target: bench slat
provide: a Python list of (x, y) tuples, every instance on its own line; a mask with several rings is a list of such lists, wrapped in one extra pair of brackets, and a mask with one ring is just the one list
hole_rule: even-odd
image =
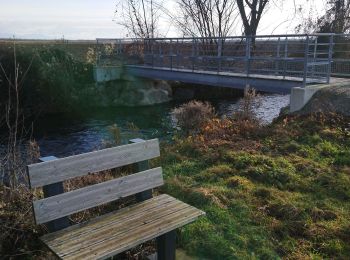
[[(145, 212), (149, 210), (155, 211), (160, 211), (165, 204), (172, 203), (177, 200), (170, 196), (165, 195), (161, 195), (151, 199), (146, 203), (144, 202), (125, 207), (116, 211), (100, 216), (86, 222), (80, 223), (62, 230), (53, 233), (49, 233), (43, 236), (42, 239), (50, 243), (51, 245), (56, 246), (60, 245), (63, 243), (71, 241), (90, 233), (94, 232), (97, 230), (105, 230), (109, 228), (113, 223), (113, 225), (121, 221), (124, 221), (128, 219), (134, 219), (138, 217), (141, 212)], [(115, 219), (116, 212), (118, 212), (118, 219)], [(59, 236), (60, 240), (55, 239)]]
[(52, 161), (44, 162), (30, 165), (27, 167), (27, 171), (31, 187), (33, 188), (59, 182), (93, 173), (119, 167), (154, 158), (160, 156), (159, 145), (158, 139), (155, 139), (142, 142), (115, 147), (93, 152), (72, 156)]
[[(139, 244), (159, 236), (193, 221), (206, 213), (167, 195), (162, 195), (129, 207), (125, 208), (110, 215), (100, 217), (96, 220), (91, 221), (73, 226), (64, 230), (49, 234), (41, 238), (43, 242), (49, 246), (53, 252), (63, 259), (104, 259), (129, 249)], [(130, 220), (126, 215), (133, 216)]]
[(37, 224), (45, 223), (52, 220), (62, 217), (109, 202), (150, 189), (163, 185), (162, 169), (160, 168), (161, 167), (149, 170), (101, 183), (89, 186), (76, 190), (39, 200), (33, 202), (33, 206), (35, 218)]
[(132, 232), (133, 227), (141, 225), (152, 221), (156, 221), (156, 219), (164, 217), (175, 212), (183, 209), (184, 205), (179, 203), (178, 201), (174, 201), (163, 205), (162, 209), (161, 207), (156, 207), (149, 211), (145, 212), (139, 212), (139, 214), (133, 216), (130, 220), (129, 218), (121, 220), (121, 221), (114, 218), (110, 219), (109, 228), (105, 227), (94, 227), (96, 228), (86, 233), (83, 233), (79, 236), (69, 236), (70, 239), (62, 240), (61, 244), (52, 244), (57, 250), (62, 251), (60, 250), (67, 251), (72, 252), (93, 244), (97, 244), (101, 242), (102, 237), (108, 239), (113, 236), (120, 235), (126, 232)]

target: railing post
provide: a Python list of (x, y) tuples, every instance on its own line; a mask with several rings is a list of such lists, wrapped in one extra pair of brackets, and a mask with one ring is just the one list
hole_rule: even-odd
[(246, 36), (246, 58), (245, 56), (246, 64), (246, 75), (249, 76), (250, 74), (250, 70), (251, 54), (251, 36)]
[(217, 51), (218, 51), (217, 55), (218, 61), (218, 72), (222, 71), (221, 70), (222, 54), (223, 40), (220, 36), (220, 38), (218, 38), (218, 46)]
[(315, 74), (315, 70), (316, 64), (315, 66), (317, 59), (317, 55), (318, 41), (318, 37), (317, 35), (314, 43), (313, 59), (312, 63), (313, 62), (312, 70), (311, 74), (313, 78)]
[(122, 41), (120, 38), (118, 42), (119, 43), (119, 47), (118, 45), (119, 51), (118, 49), (119, 54), (122, 54), (123, 52), (122, 45)]
[(278, 37), (277, 49), (276, 54), (276, 58), (275, 69), (276, 71), (275, 70), (275, 75), (279, 75), (279, 70), (280, 54), (280, 37)]
[[(200, 42), (199, 38), (196, 38), (196, 58), (197, 56), (197, 59), (200, 54), (200, 45), (202, 41), (202, 47), (203, 45), (203, 40)], [(203, 50), (203, 47), (202, 48)]]
[(288, 41), (289, 41), (288, 37), (286, 37), (285, 42), (284, 57), (284, 64), (283, 79), (287, 78), (286, 77), (287, 67), (288, 51)]
[[(64, 189), (63, 182), (57, 182), (59, 183), (55, 183), (43, 186), (43, 190), (44, 198), (46, 198), (60, 194), (64, 193)], [(46, 224), (47, 227), (50, 232), (54, 232), (65, 228), (69, 226), (70, 226), (70, 222), (68, 218), (69, 217), (64, 217), (51, 221)], [(40, 162), (46, 162), (51, 161), (59, 159), (58, 158), (54, 156), (49, 156), (47, 157), (38, 158)]]
[(177, 39), (176, 46), (176, 68), (179, 69), (179, 39)]
[(148, 45), (146, 39), (143, 39), (143, 52), (144, 66), (146, 65), (146, 58), (148, 55)]
[(100, 63), (100, 51), (99, 40), (97, 37), (96, 42), (96, 49), (95, 47), (96, 53), (96, 65), (99, 65)]
[(330, 83), (331, 75), (332, 69), (331, 71), (333, 56), (334, 40), (334, 34), (331, 34), (330, 36), (329, 45), (328, 62), (327, 80), (328, 85)]
[(151, 51), (152, 63), (152, 67), (154, 67), (154, 40), (152, 40), (154, 39), (150, 40), (151, 47)]
[(161, 64), (160, 65), (162, 68), (164, 65), (164, 57), (162, 47), (162, 40), (160, 40), (159, 47), (159, 55)]
[(308, 68), (308, 64), (309, 48), (309, 43), (310, 39), (308, 34), (306, 37), (305, 47), (304, 66), (303, 84), (303, 87), (306, 87), (307, 80)]
[(172, 40), (173, 39), (170, 39), (170, 69), (172, 70), (173, 56)]
[(192, 38), (192, 71), (194, 71), (195, 65), (195, 38)]

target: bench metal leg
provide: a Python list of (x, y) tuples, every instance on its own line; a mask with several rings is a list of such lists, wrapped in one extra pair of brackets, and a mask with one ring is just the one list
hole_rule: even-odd
[(136, 200), (137, 202), (141, 202), (152, 198), (153, 197), (152, 190), (146, 190), (146, 191), (139, 193), (136, 194), (135, 197), (136, 195)]
[[(44, 199), (45, 198), (46, 198), (60, 194), (64, 193), (64, 189), (63, 182), (57, 182), (59, 183), (55, 183), (43, 186)], [(64, 217), (51, 221), (45, 224), (50, 232), (54, 232), (65, 228), (70, 226), (70, 222), (68, 218), (69, 217)], [(43, 157), (38, 159), (42, 162), (45, 162), (54, 160), (58, 159), (58, 158), (54, 156), (50, 156), (48, 157)]]
[(175, 260), (176, 240), (176, 232), (177, 231), (173, 230), (157, 238), (157, 260)]

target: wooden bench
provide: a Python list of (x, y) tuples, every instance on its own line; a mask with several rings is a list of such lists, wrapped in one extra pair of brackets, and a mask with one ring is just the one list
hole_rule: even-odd
[[(45, 198), (33, 201), (33, 207), (36, 224), (46, 224), (50, 232), (40, 238), (60, 259), (103, 259), (111, 257), (147, 241), (157, 238), (157, 249), (158, 259), (175, 260), (175, 230), (193, 221), (205, 213), (168, 195), (163, 194), (152, 198), (152, 189), (163, 185), (162, 168), (149, 169), (148, 160), (160, 156), (159, 143), (157, 139), (145, 141), (140, 139), (133, 139), (130, 144), (59, 159), (54, 157), (43, 158), (41, 163), (29, 165), (27, 169), (31, 188), (42, 187)], [(137, 173), (67, 192), (64, 192), (63, 181), (93, 173), (99, 172), (132, 164), (137, 165)], [(132, 195), (136, 195), (137, 203), (80, 224), (70, 225), (69, 215)]]

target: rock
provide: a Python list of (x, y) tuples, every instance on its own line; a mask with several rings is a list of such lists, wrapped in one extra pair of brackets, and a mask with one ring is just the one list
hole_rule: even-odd
[(314, 95), (301, 111), (296, 113), (303, 114), (307, 114), (317, 112), (322, 112), (326, 113), (331, 112), (342, 114), (346, 116), (350, 116), (350, 82), (334, 86), (326, 87), (318, 91)]
[(104, 82), (96, 84), (94, 93), (91, 93), (94, 105), (95, 106), (107, 107), (110, 106), (141, 106), (158, 104), (168, 102), (171, 100), (172, 92), (171, 86), (167, 82), (163, 81), (140, 79), (135, 79), (130, 80), (119, 80)]

